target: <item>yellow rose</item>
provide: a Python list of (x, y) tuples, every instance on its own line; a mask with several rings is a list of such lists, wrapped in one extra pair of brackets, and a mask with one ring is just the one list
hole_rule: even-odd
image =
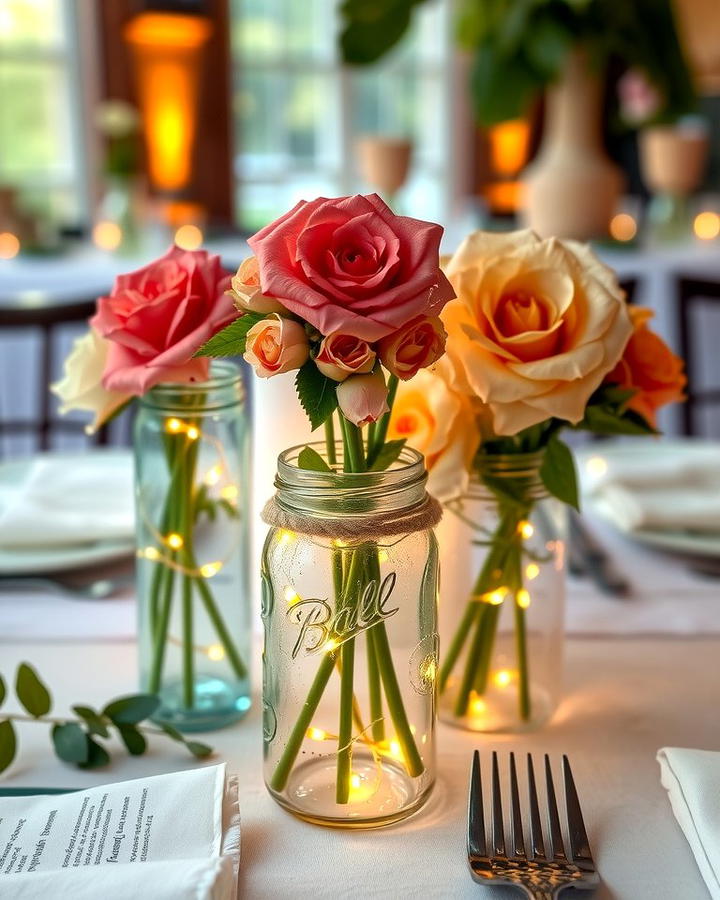
[(452, 389), (452, 371), (443, 361), (433, 370), (421, 369), (412, 380), (399, 383), (388, 430), (388, 438), (392, 440), (405, 438), (410, 446), (423, 453), (429, 473), (428, 491), (439, 499), (445, 501), (464, 493), (467, 487), (469, 469), (480, 442), (472, 399)]
[(447, 264), (445, 271), (458, 297), (446, 306), (441, 316), (448, 332), (447, 352), (463, 387), (487, 403), (493, 415), (495, 433), (509, 436), (552, 417), (575, 423), (582, 419), (588, 399), (620, 358), (633, 330), (622, 291), (612, 270), (602, 264), (587, 247), (575, 242), (543, 239), (528, 230), (504, 234), (476, 232), (468, 236)]
[(61, 399), (59, 413), (64, 414), (73, 409), (90, 411), (94, 413), (94, 421), (85, 429), (89, 433), (93, 433), (121, 406), (129, 399), (130, 395), (106, 390), (101, 381), (107, 356), (108, 344), (94, 329), (90, 329), (87, 333), (74, 342), (73, 347), (64, 364), (64, 378), (49, 387), (51, 391)]

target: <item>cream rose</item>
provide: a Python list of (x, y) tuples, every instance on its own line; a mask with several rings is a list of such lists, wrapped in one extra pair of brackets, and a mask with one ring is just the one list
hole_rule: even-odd
[(87, 333), (75, 341), (73, 347), (64, 364), (64, 377), (49, 388), (61, 401), (59, 412), (64, 414), (74, 409), (90, 411), (94, 414), (94, 419), (86, 429), (89, 433), (93, 433), (117, 410), (130, 398), (129, 394), (105, 390), (101, 381), (107, 358), (109, 342), (102, 338), (94, 329), (90, 329)]
[(481, 441), (473, 401), (453, 388), (450, 368), (443, 359), (435, 371), (422, 370), (409, 382), (401, 382), (398, 387), (388, 430), (388, 439), (406, 439), (408, 444), (423, 453), (429, 473), (428, 491), (443, 502), (464, 493), (467, 487), (471, 463)]
[(376, 372), (367, 374), (354, 375), (337, 386), (337, 398), (340, 409), (345, 418), (356, 426), (361, 427), (376, 421), (385, 413), (389, 411), (387, 401), (388, 391), (381, 373)]
[(291, 370), (298, 369), (305, 363), (309, 354), (309, 346), (307, 336), (302, 325), (292, 320), (283, 318), (275, 313), (255, 324), (247, 333), (244, 359), (252, 366), (259, 377), (268, 378)]
[(410, 380), (422, 368), (430, 367), (445, 353), (446, 333), (439, 317), (417, 317), (393, 334), (379, 342), (378, 349), (383, 365), (393, 374), (402, 380)]
[(256, 258), (252, 256), (244, 260), (231, 280), (231, 289), (227, 292), (233, 299), (235, 307), (242, 313), (249, 311), (263, 314), (287, 312), (281, 303), (274, 298), (262, 294), (260, 283), (258, 265)]
[(582, 419), (588, 398), (618, 361), (633, 330), (623, 295), (613, 271), (603, 265), (585, 245), (553, 239), (541, 239), (528, 230), (504, 234), (476, 232), (467, 237), (447, 265), (446, 272), (458, 298), (448, 304), (442, 315), (449, 337), (447, 349), (458, 376), (468, 390), (487, 403), (494, 417), (494, 429), (498, 435), (510, 435), (553, 417), (574, 423)]
[(324, 337), (315, 360), (318, 369), (326, 376), (338, 382), (344, 381), (349, 375), (367, 373), (371, 371), (375, 363), (376, 355), (368, 343), (360, 338), (335, 332)]

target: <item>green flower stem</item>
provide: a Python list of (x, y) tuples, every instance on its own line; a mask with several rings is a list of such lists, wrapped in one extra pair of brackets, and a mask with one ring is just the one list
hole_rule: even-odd
[(341, 659), (342, 663), (340, 697), (340, 714), (337, 761), (336, 800), (337, 804), (346, 804), (349, 800), (352, 757), (353, 692), (355, 639), (350, 639), (343, 644), (341, 650)]
[(350, 463), (350, 467), (347, 471), (359, 473), (367, 470), (362, 437), (361, 430), (346, 419), (343, 423), (344, 427), (346, 444), (348, 448)]
[[(165, 652), (167, 644), (167, 638), (172, 601), (175, 575), (175, 570), (167, 565), (167, 572), (164, 581), (164, 593), (161, 603), (158, 624), (154, 635), (152, 661), (149, 683), (149, 692), (158, 693), (160, 688)], [(171, 553), (171, 560), (175, 561), (176, 553)]]
[(488, 614), (489, 604), (478, 603), (479, 613), (476, 619), (475, 630), (468, 652), (467, 660), (460, 688), (457, 695), (454, 712), (459, 717), (463, 717), (467, 711), (470, 693), (473, 687), (479, 666), (479, 661), (483, 643), (485, 621)]
[(182, 648), (183, 666), (183, 704), (188, 709), (193, 708), (195, 695), (194, 676), (193, 610), (192, 605), (192, 578), (185, 573), (182, 580), (182, 602), (183, 644)]
[(275, 791), (282, 791), (286, 786), (289, 775), (308, 729), (334, 669), (337, 652), (333, 651), (324, 655), (295, 725), (292, 730), (280, 759), (271, 778), (270, 785)]
[[(211, 621), (225, 652), (227, 658), (237, 678), (241, 680), (247, 677), (247, 668), (235, 646), (227, 627), (216, 605), (206, 579), (201, 575), (197, 575), (194, 579), (206, 612)], [(192, 562), (192, 569), (198, 568), (193, 557)]]
[(372, 736), (374, 741), (378, 743), (385, 740), (385, 732), (382, 699), (380, 670), (378, 664), (374, 638), (374, 629), (370, 628), (366, 633), (366, 637), (370, 711)]
[(398, 377), (390, 374), (387, 384), (388, 391), (387, 404), (389, 408), (388, 412), (382, 415), (377, 424), (373, 449), (371, 454), (368, 455), (368, 466), (372, 465), (385, 443), (393, 406), (399, 383)]

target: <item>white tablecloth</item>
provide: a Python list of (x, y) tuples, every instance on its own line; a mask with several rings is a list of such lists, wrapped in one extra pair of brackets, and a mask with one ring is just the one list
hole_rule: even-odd
[[(279, 808), (264, 790), (261, 777), (262, 753), (259, 702), (241, 724), (206, 737), (239, 776), (242, 835), (240, 896), (249, 900), (278, 900), (282, 898), (429, 898), (501, 898), (513, 895), (476, 886), (468, 876), (464, 851), (467, 778), (472, 749), (568, 754), (572, 762), (592, 844), (603, 882), (595, 896), (608, 900), (707, 900), (707, 892), (688, 846), (672, 814), (654, 757), (658, 748), (665, 745), (720, 749), (716, 712), (720, 704), (720, 685), (716, 676), (720, 639), (568, 640), (566, 697), (552, 725), (533, 735), (480, 737), (439, 726), (439, 780), (428, 807), (406, 822), (373, 832), (330, 831), (302, 823)], [(98, 705), (126, 689), (136, 665), (133, 644), (0, 644), (0, 669), (8, 675), (22, 659), (34, 662), (55, 692), (58, 710), (78, 701)], [(131, 759), (119, 750), (112, 769), (85, 773), (57, 762), (50, 750), (47, 726), (28, 724), (20, 728), (20, 755), (6, 784), (81, 787), (188, 767), (188, 756), (167, 742), (153, 741), (149, 755)]]

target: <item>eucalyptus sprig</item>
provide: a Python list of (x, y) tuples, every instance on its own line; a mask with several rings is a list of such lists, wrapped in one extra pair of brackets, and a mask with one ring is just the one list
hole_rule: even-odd
[[(197, 741), (188, 740), (171, 725), (161, 724), (157, 727), (139, 726), (156, 712), (160, 704), (160, 698), (152, 694), (137, 694), (123, 696), (110, 701), (100, 712), (87, 705), (72, 705), (75, 716), (50, 716), (52, 697), (47, 687), (30, 664), (23, 662), (18, 667), (15, 680), (15, 695), (27, 714), (0, 712), (0, 773), (6, 770), (14, 760), (18, 747), (15, 722), (36, 722), (51, 726), (51, 739), (56, 755), (62, 760), (84, 769), (95, 769), (109, 764), (111, 759), (109, 752), (99, 741), (109, 739), (114, 729), (130, 755), (142, 755), (147, 747), (146, 735), (163, 735), (184, 745), (191, 754), (198, 758), (204, 758), (214, 753), (212, 747)], [(0, 708), (6, 700), (8, 693), (5, 681), (0, 673)]]

